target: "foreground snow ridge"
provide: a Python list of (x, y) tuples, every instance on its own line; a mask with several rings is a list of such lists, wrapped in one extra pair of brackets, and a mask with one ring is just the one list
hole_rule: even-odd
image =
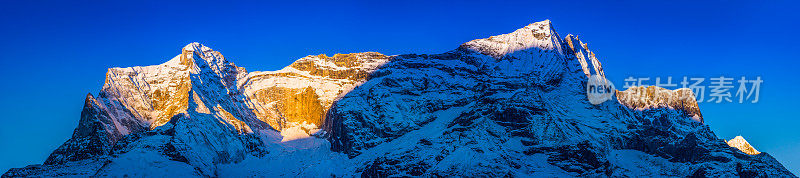
[(600, 60), (576, 35), (559, 36), (549, 20), (533, 23), (510, 33), (469, 41), (443, 54), (408, 54), (387, 56), (376, 52), (307, 56), (280, 70), (248, 72), (209, 47), (194, 42), (183, 47), (178, 55), (163, 64), (140, 67), (110, 68), (103, 87), (97, 95), (87, 94), (77, 128), (70, 139), (53, 152), (44, 163), (8, 170), (3, 177), (173, 176), (194, 177), (602, 177), (795, 177), (767, 153), (759, 153), (740, 137), (727, 142), (717, 137), (704, 122), (690, 89), (667, 90), (655, 87), (635, 88), (617, 92), (617, 98), (595, 105), (587, 100), (585, 86), (589, 76), (605, 76)]

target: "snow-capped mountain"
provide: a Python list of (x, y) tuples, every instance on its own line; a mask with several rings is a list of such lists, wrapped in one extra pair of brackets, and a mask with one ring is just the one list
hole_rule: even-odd
[[(574, 35), (561, 38), (548, 20), (528, 25), (511, 33), (470, 41), (449, 52), (438, 54), (411, 54), (388, 56), (373, 52), (347, 54), (307, 56), (278, 71), (248, 72), (225, 59), (220, 53), (198, 43), (188, 44), (177, 56), (163, 64), (151, 66), (109, 69), (104, 86), (97, 96), (88, 95), (78, 126), (70, 139), (52, 153), (44, 164), (8, 170), (3, 176), (163, 176), (167, 175), (229, 177), (252, 176), (325, 177), (450, 176), (568, 177), (573, 176), (706, 176), (723, 177), (742, 176), (795, 177), (767, 153), (753, 155), (745, 154), (717, 137), (705, 124), (693, 96), (690, 89), (681, 89), (673, 91), (652, 87), (618, 91), (616, 98), (598, 105), (591, 104), (586, 98), (586, 82), (590, 75), (606, 75), (598, 58)], [(651, 95), (655, 91), (662, 91), (668, 95)]]
[(749, 154), (750, 155), (756, 155), (762, 153), (758, 151), (752, 146), (741, 136), (736, 136), (735, 138), (727, 141), (727, 144), (732, 147), (734, 147), (740, 150), (745, 153)]

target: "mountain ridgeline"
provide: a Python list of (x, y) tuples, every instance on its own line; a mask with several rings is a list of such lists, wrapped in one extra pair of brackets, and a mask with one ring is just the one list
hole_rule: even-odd
[[(557, 34), (548, 19), (528, 25), (511, 33), (469, 41), (448, 52), (437, 54), (384, 55), (376, 52), (307, 56), (278, 71), (250, 72), (229, 61), (220, 53), (198, 43), (192, 43), (181, 49), (181, 53), (163, 64), (141, 67), (112, 68), (107, 71), (105, 84), (97, 95), (87, 95), (79, 123), (71, 138), (53, 152), (44, 163), (9, 170), (2, 177), (33, 176), (167, 176), (171, 175), (205, 177), (331, 177), (396, 177), (413, 176), (436, 177), (464, 176), (487, 177), (576, 177), (660, 176), (683, 177), (796, 177), (767, 153), (748, 154), (715, 135), (706, 124), (690, 89), (669, 90), (655, 87), (637, 87), (617, 92), (616, 97), (597, 105), (591, 104), (586, 96), (586, 80), (593, 75), (606, 77), (601, 62), (577, 36)], [(756, 152), (747, 142), (735, 141), (736, 145), (745, 145)]]

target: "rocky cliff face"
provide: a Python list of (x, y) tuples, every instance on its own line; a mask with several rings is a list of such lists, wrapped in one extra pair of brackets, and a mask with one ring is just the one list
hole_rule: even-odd
[(672, 91), (656, 88), (636, 88), (617, 92), (618, 97), (595, 106), (587, 100), (585, 87), (588, 77), (594, 75), (604, 76), (602, 65), (586, 43), (571, 35), (561, 38), (548, 21), (534, 23), (508, 34), (470, 41), (452, 51), (440, 54), (414, 54), (387, 56), (375, 52), (347, 54), (308, 56), (281, 70), (268, 72), (249, 72), (227, 61), (221, 54), (197, 43), (187, 45), (178, 56), (163, 64), (154, 66), (110, 69), (104, 86), (97, 98), (88, 95), (80, 123), (72, 138), (54, 152), (45, 164), (9, 170), (4, 176), (164, 176), (171, 175), (228, 177), (251, 176), (503, 176), (516, 177), (541, 176), (681, 176), (745, 177), (752, 176), (794, 176), (768, 154), (749, 155), (729, 146), (705, 125), (694, 100), (676, 96), (692, 96), (691, 91), (683, 89)]
[(309, 56), (298, 60), (281, 70), (268, 72), (252, 72), (241, 78), (238, 85), (244, 90), (244, 94), (248, 99), (248, 107), (253, 109), (258, 118), (268, 123), (279, 130), (285, 128), (291, 123), (308, 123), (320, 126), (332, 104), (337, 98), (351, 90), (356, 86), (366, 81), (368, 76), (379, 66), (387, 62), (390, 57), (374, 52), (339, 54), (329, 57), (325, 55)]
[(623, 91), (618, 91), (616, 94), (618, 101), (622, 104), (632, 109), (638, 110), (642, 110), (662, 108), (667, 108), (682, 111), (685, 116), (690, 117), (694, 120), (702, 123), (704, 122), (696, 99), (691, 89), (685, 88), (670, 90), (653, 86), (636, 86)]

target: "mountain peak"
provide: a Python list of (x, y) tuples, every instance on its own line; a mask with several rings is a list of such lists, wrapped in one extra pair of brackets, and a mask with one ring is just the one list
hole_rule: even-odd
[(553, 28), (550, 19), (538, 22), (532, 23), (511, 33), (493, 36), (488, 38), (472, 40), (461, 45), (461, 48), (464, 48), (497, 58), (501, 58), (507, 54), (525, 50), (532, 48), (536, 48), (546, 50), (552, 50), (560, 47), (561, 42), (560, 38)]
[[(467, 42), (456, 51), (434, 54), (386, 56), (376, 52), (307, 56), (278, 71), (249, 72), (228, 62), (220, 53), (199, 43), (189, 43), (169, 62), (159, 65), (109, 69), (103, 89), (96, 97), (89, 95), (73, 136), (52, 153), (45, 164), (10, 170), (1, 177), (101, 176), (106, 177), (138, 176), (255, 177), (320, 177), (325, 176), (346, 177), (431, 176), (454, 177), (630, 177), (653, 176), (678, 177), (697, 176), (720, 177), (750, 176), (769, 177), (794, 177), (769, 155), (743, 157), (721, 142), (710, 128), (687, 118), (702, 119), (690, 89), (667, 90), (655, 87), (636, 87), (617, 93), (619, 103), (611, 102), (595, 105), (586, 101), (586, 76), (604, 75), (601, 63), (582, 41), (573, 36), (560, 39), (547, 20), (528, 25), (511, 33)], [(743, 138), (738, 137), (727, 144), (747, 149), (757, 153)]]
[(225, 58), (217, 51), (215, 51), (209, 47), (197, 42), (193, 42), (188, 44), (182, 48), (182, 55), (186, 58), (192, 58), (192, 55), (195, 55), (203, 60), (210, 65), (213, 65), (213, 63), (219, 63), (221, 64), (226, 62)]
[(200, 50), (202, 47), (206, 47), (204, 45), (198, 42), (193, 42), (188, 44), (183, 47), (183, 50), (188, 51), (202, 51)]
[(734, 147), (747, 154), (752, 155), (756, 155), (762, 153), (758, 151), (752, 146), (741, 136), (736, 136), (735, 138), (727, 141), (727, 144), (732, 147)]

